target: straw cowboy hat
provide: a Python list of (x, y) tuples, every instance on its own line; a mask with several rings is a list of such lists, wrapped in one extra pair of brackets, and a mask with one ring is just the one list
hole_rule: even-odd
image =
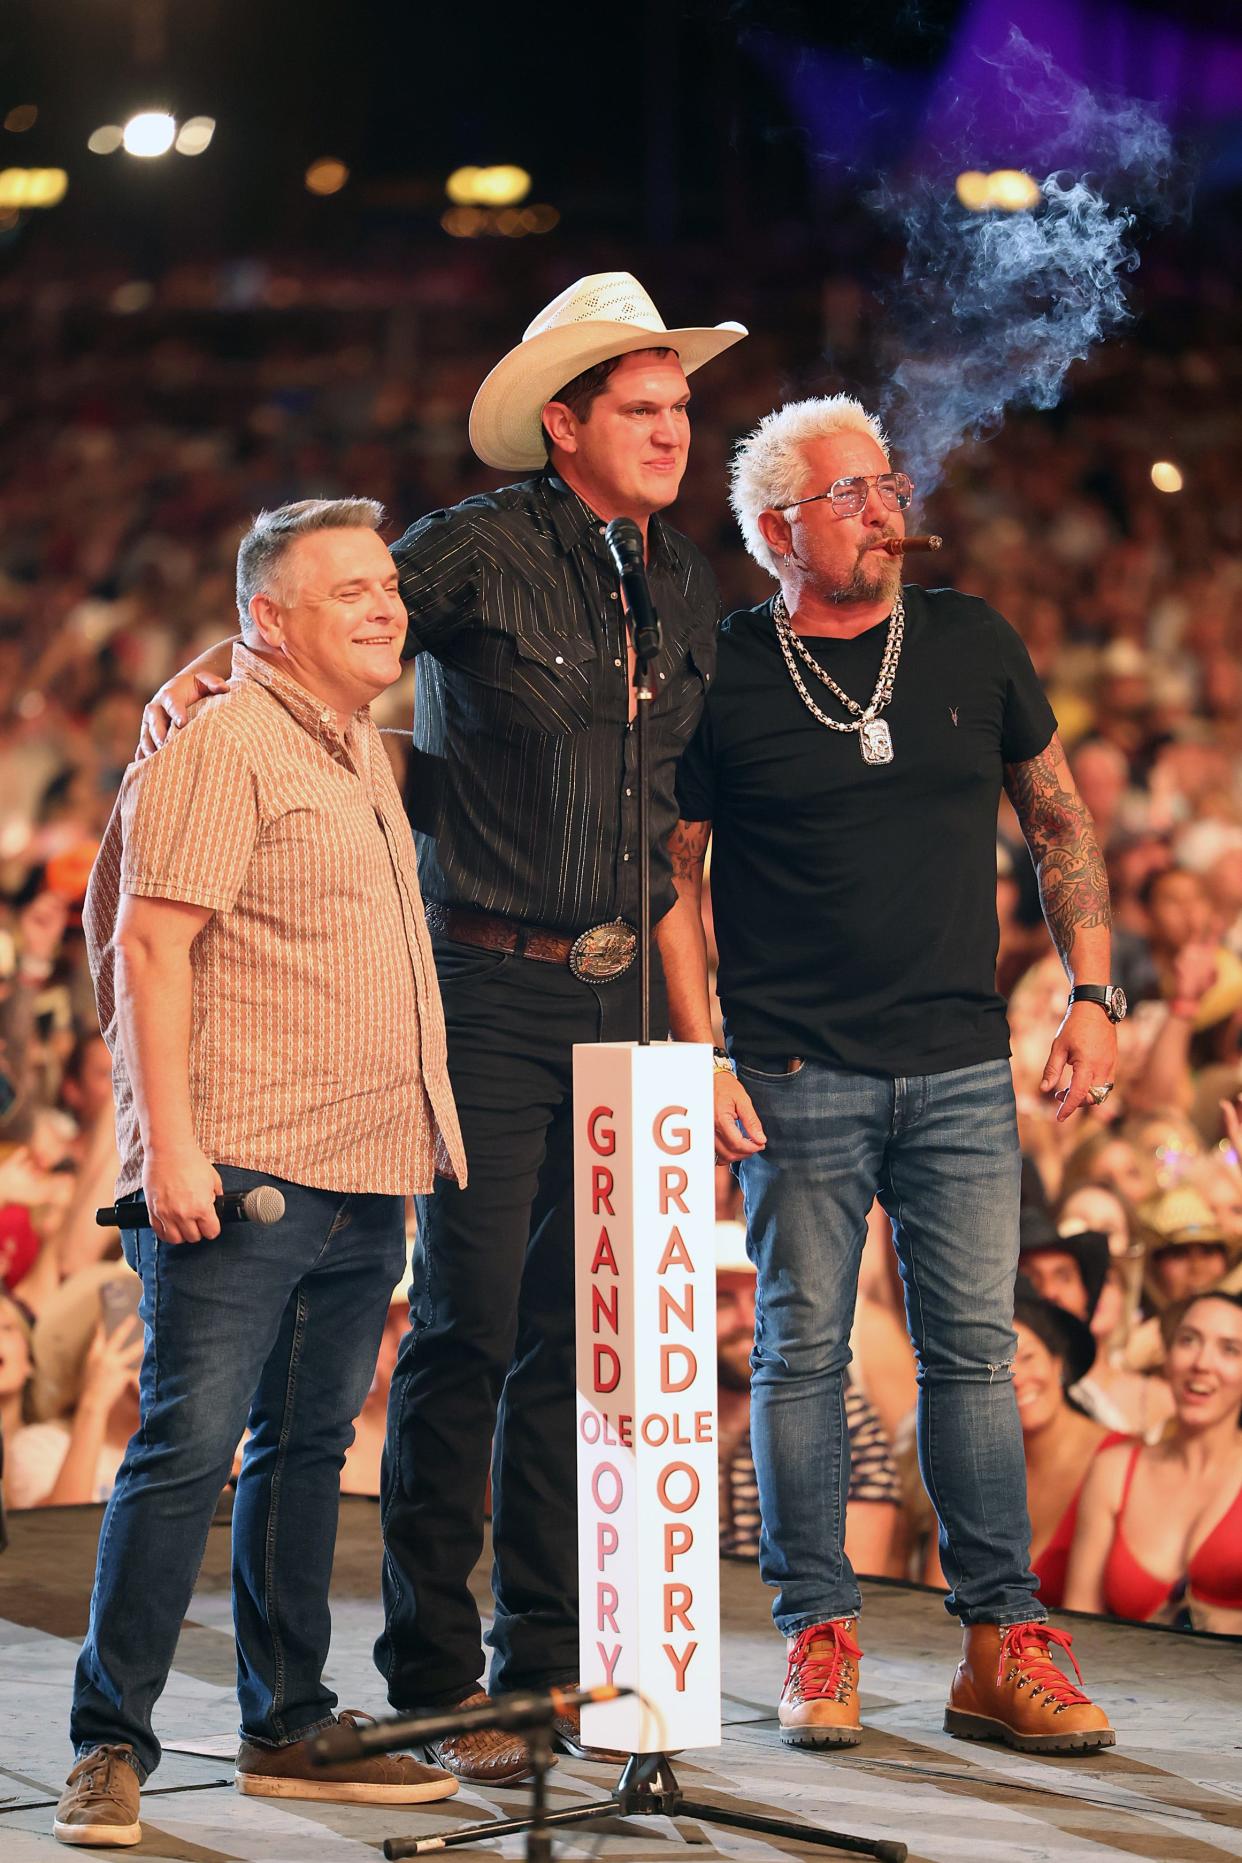
[(531, 321), (520, 343), (493, 368), (476, 394), (469, 419), (469, 437), (474, 451), (485, 463), (503, 470), (539, 470), (547, 461), (541, 419), (542, 409), (566, 384), (593, 365), (634, 351), (666, 347), (675, 350), (687, 376), (748, 334), (746, 328), (735, 321), (708, 327), (667, 329), (643, 286), (627, 271), (589, 275), (567, 288)]

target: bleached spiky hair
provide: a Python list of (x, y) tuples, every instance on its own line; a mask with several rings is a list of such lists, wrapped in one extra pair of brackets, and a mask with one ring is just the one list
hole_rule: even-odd
[(874, 439), (888, 459), (889, 441), (880, 421), (851, 396), (840, 394), (792, 402), (771, 412), (737, 445), (730, 468), (730, 503), (750, 556), (764, 569), (778, 576), (780, 558), (765, 540), (757, 522), (764, 510), (783, 509), (805, 493), (806, 464), (801, 449), (806, 443), (841, 432), (861, 432)]

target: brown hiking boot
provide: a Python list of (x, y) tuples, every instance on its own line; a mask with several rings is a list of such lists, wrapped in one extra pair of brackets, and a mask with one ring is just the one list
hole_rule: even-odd
[(978, 1625), (965, 1628), (962, 1658), (952, 1684), (944, 1722), (945, 1731), (958, 1737), (998, 1741), (1023, 1752), (1073, 1753), (1112, 1746), (1116, 1739), (1105, 1714), (1053, 1661), (1052, 1645), (1067, 1651), (1079, 1683), (1083, 1678), (1071, 1649), (1071, 1637), (1040, 1621), (1008, 1626)]
[[(530, 1753), (520, 1734), (495, 1728), (477, 1728), (427, 1742), (426, 1749), (429, 1756), (458, 1779), (485, 1785), (508, 1785), (520, 1783), (530, 1777)], [(491, 1700), (485, 1692), (477, 1689), (454, 1706), (462, 1709), (485, 1705)]]
[[(425, 1765), (405, 1754), (381, 1754), (320, 1765), (312, 1764), (309, 1753), (312, 1735), (286, 1746), (271, 1748), (243, 1741), (235, 1764), (235, 1789), (244, 1795), (352, 1804), (405, 1805), (444, 1798), (457, 1792), (457, 1782), (446, 1771)], [(348, 1709), (336, 1718), (356, 1726), (372, 1723), (373, 1717)]]
[(863, 1652), (853, 1636), (857, 1619), (851, 1618), (812, 1625), (789, 1641), (787, 1674), (778, 1709), (781, 1741), (786, 1745), (820, 1748), (853, 1746), (861, 1739), (858, 1699), (859, 1663)]
[(93, 1846), (128, 1846), (140, 1842), (141, 1828), (139, 1820), (140, 1780), (131, 1762), (133, 1749), (125, 1744), (97, 1746), (80, 1757), (70, 1771), (55, 1812), (54, 1834), (62, 1843)]

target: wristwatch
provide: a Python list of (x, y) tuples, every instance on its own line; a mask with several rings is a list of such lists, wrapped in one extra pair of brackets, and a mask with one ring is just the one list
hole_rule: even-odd
[(1086, 984), (1076, 984), (1069, 993), (1069, 1006), (1082, 1002), (1090, 1002), (1102, 1008), (1114, 1024), (1121, 1022), (1127, 1014), (1127, 1001), (1124, 991), (1118, 985)]
[(713, 1047), (712, 1054), (714, 1072), (726, 1072), (736, 1075), (736, 1065), (726, 1049), (722, 1047)]

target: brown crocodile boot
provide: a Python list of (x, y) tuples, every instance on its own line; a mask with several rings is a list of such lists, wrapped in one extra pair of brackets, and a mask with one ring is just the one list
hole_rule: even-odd
[(1053, 1661), (1052, 1645), (1067, 1651), (1079, 1682), (1083, 1678), (1071, 1650), (1071, 1637), (1041, 1622), (1026, 1622), (1003, 1628), (995, 1625), (977, 1625), (965, 1628), (962, 1660), (954, 1676), (944, 1722), (945, 1731), (958, 1737), (999, 1741), (1022, 1752), (1075, 1753), (1114, 1745), (1115, 1736), (1105, 1714)]
[(853, 1637), (857, 1619), (849, 1618), (810, 1626), (789, 1641), (787, 1673), (778, 1711), (781, 1741), (786, 1745), (820, 1748), (854, 1746), (861, 1738), (858, 1699), (859, 1663), (863, 1651)]

